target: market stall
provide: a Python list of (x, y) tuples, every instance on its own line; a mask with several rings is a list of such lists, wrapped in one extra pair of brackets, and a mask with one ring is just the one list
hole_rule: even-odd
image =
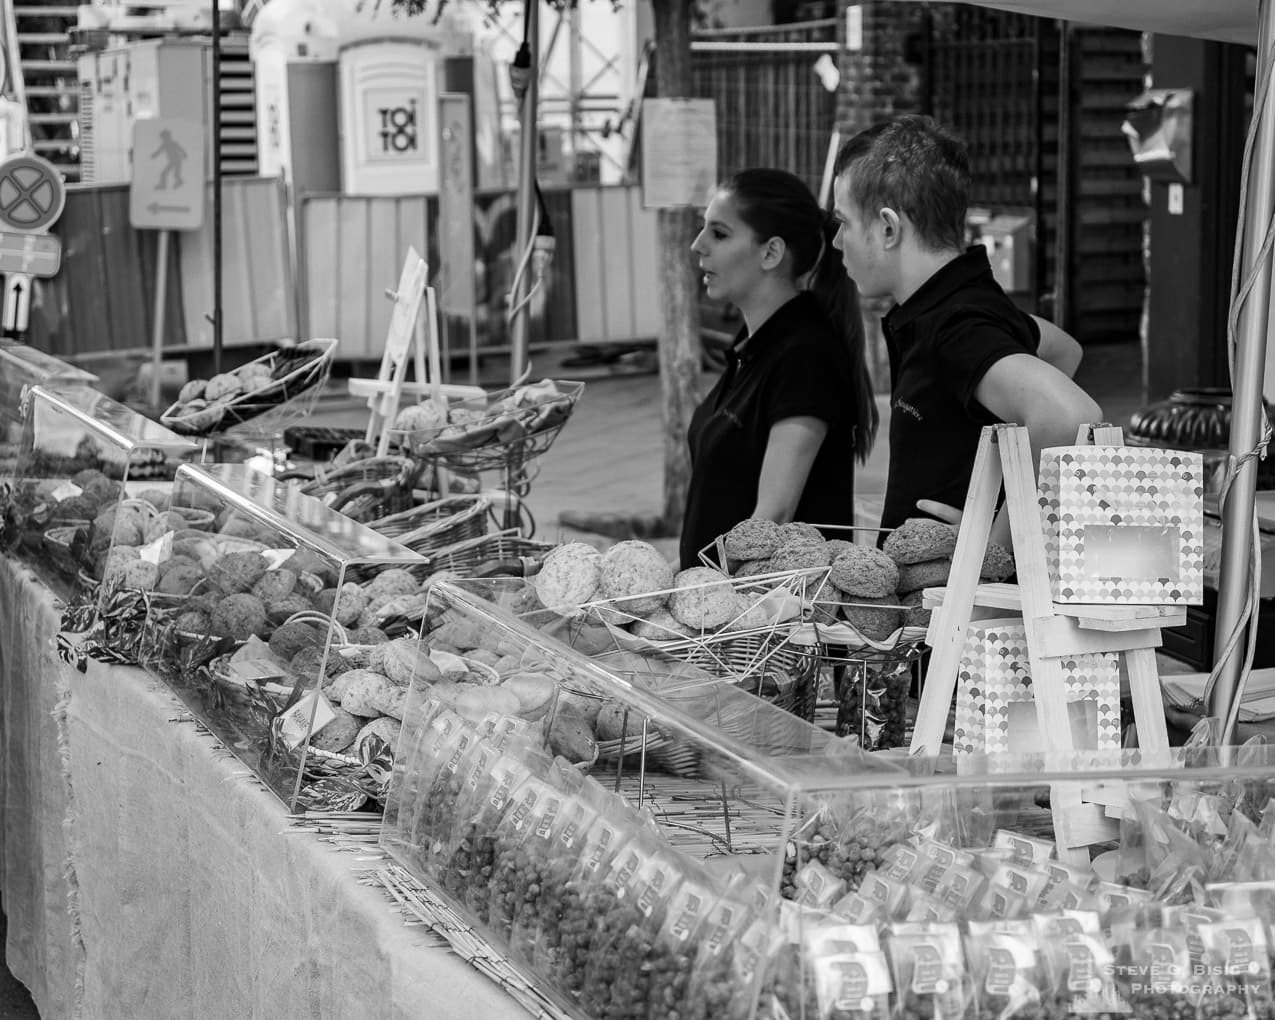
[(52, 594), (30, 571), (7, 558), (0, 560), (0, 665), (3, 669), (3, 899), (8, 919), (7, 964), (28, 987), (44, 1020), (75, 1017), (417, 1017), (428, 1003), (440, 1016), (517, 1017), (520, 1007), (417, 925), (409, 927), (380, 891), (362, 882), (367, 862), (296, 827), (279, 802), (191, 716), (170, 690), (137, 668), (90, 663), (83, 674), (59, 660), (54, 645), (60, 622)]

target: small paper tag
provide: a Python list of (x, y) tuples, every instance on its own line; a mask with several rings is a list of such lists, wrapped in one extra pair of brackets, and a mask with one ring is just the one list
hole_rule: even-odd
[(174, 532), (168, 530), (151, 542), (139, 547), (138, 551), (139, 559), (158, 565), (168, 560), (171, 556)]
[(295, 550), (289, 549), (268, 549), (262, 550), (261, 554), (268, 562), (267, 570), (276, 570), (285, 562), (294, 555)]
[(82, 489), (69, 480), (63, 482), (50, 492), (48, 498), (58, 501), (82, 495)]
[(277, 663), (262, 659), (245, 659), (247, 660), (232, 661), (229, 666), (229, 671), (233, 677), (242, 681), (258, 681), (281, 678), (286, 674), (286, 670), (280, 667)]
[(335, 713), (325, 697), (319, 691), (312, 691), (303, 696), (280, 716), (280, 736), (290, 750), (295, 750), (306, 738), (312, 710), (314, 714), (313, 726), (310, 730), (311, 737), (336, 718)]

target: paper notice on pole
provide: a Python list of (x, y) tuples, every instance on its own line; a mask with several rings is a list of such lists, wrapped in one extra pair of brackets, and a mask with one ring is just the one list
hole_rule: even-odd
[(715, 103), (710, 99), (644, 99), (642, 107), (642, 201), (645, 208), (670, 208), (707, 205), (709, 192), (718, 179)]

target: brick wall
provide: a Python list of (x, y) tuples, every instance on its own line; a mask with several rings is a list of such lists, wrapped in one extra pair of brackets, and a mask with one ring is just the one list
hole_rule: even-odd
[[(919, 64), (908, 59), (918, 47), (912, 37), (922, 30), (926, 13), (923, 7), (915, 3), (868, 0), (858, 5), (862, 16), (862, 48), (853, 51), (846, 48), (846, 7), (842, 8), (840, 72), (836, 117), (838, 128), (846, 138), (878, 121), (896, 114), (922, 111), (924, 104), (924, 85)], [(891, 300), (863, 302), (868, 361), (875, 388), (879, 393), (889, 392), (889, 366), (879, 319), (890, 308)]]

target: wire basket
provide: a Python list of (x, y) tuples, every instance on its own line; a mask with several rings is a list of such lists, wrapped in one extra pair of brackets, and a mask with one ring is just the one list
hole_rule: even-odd
[(76, 538), (86, 534), (91, 525), (89, 521), (70, 521), (60, 523), (44, 531), (42, 538), (42, 547), (55, 569), (66, 576), (75, 576), (83, 566), (79, 554), (84, 543), (77, 545)]
[[(228, 400), (215, 402), (193, 412), (182, 413), (183, 404), (173, 403), (161, 417), (160, 422), (181, 435), (207, 436), (248, 422), (308, 395), (316, 396), (328, 376), (337, 343), (336, 339), (313, 339), (293, 346), (273, 351), (249, 363), (269, 367), (272, 377), (271, 382), (260, 389), (238, 395)], [(309, 412), (309, 401), (293, 409), (297, 417), (303, 417)]]
[(538, 571), (545, 558), (556, 546), (550, 543), (520, 537), (515, 530), (491, 533), (463, 541), (435, 552), (430, 560), (433, 570), (448, 571), (459, 577), (480, 577), (508, 574), (527, 576)]
[(421, 463), (407, 457), (387, 456), (362, 459), (334, 468), (317, 472), (314, 478), (301, 486), (301, 492), (317, 498), (355, 521), (366, 523), (409, 509), (413, 502), (412, 492), (422, 468)]
[(463, 541), (480, 537), (486, 534), (491, 505), (484, 497), (469, 495), (444, 497), (371, 522), (369, 527), (416, 552), (426, 555)]
[[(583, 382), (554, 381), (555, 391), (534, 402), (519, 406), (514, 403), (521, 388), (513, 388), (490, 394), (480, 402), (463, 402), (449, 408), (450, 424), (438, 427), (414, 430), (389, 429), (390, 441), (417, 456), (430, 458), (456, 470), (469, 471), (493, 470), (537, 456), (547, 451), (573, 411), (584, 389)], [(463, 422), (454, 420), (463, 413)]]

